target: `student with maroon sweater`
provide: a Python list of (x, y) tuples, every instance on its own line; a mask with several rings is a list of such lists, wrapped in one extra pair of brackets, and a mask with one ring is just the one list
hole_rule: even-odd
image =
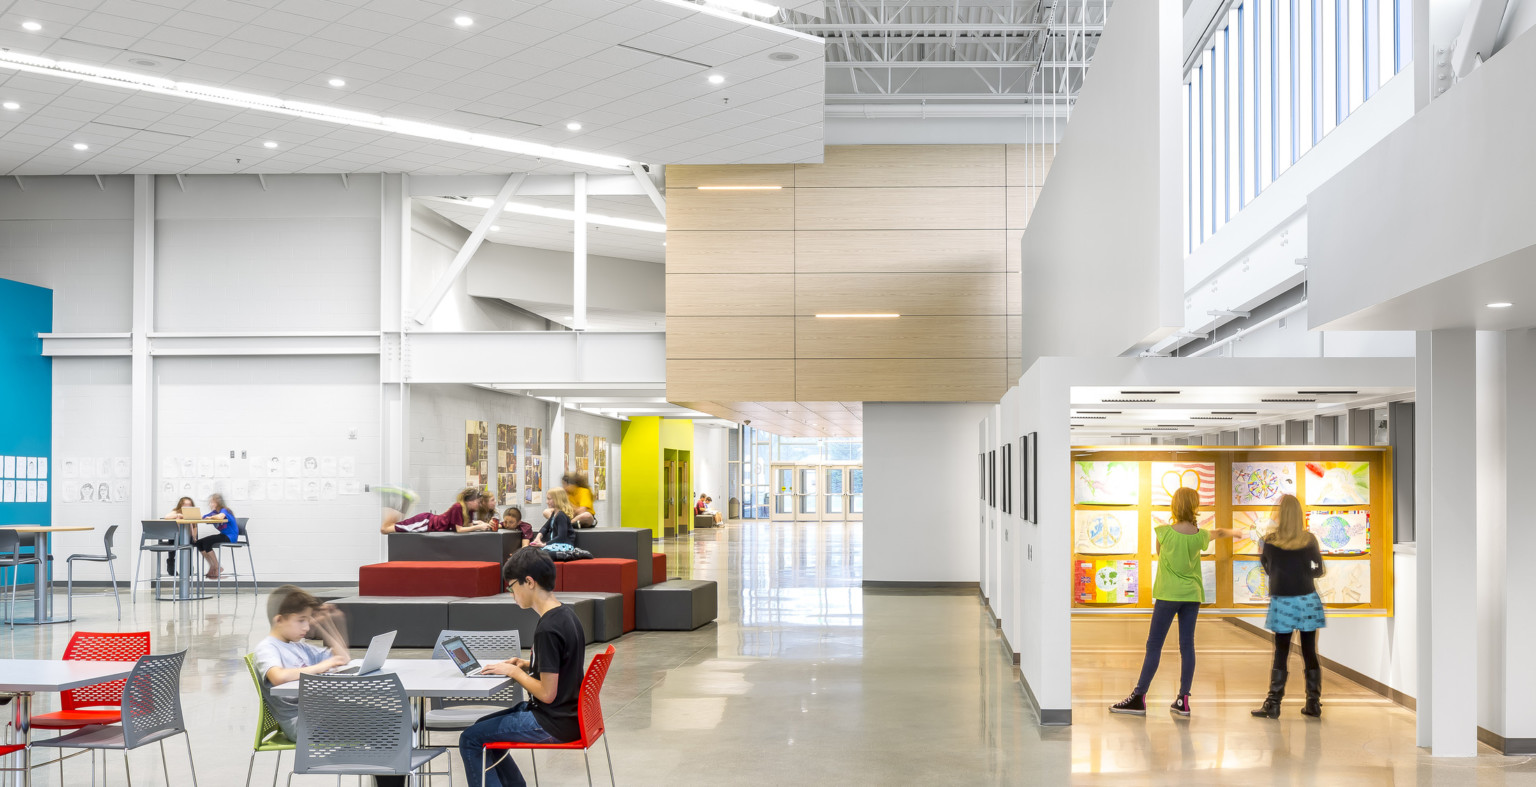
[[(381, 526), (381, 533), (430, 532), (449, 532), (464, 533), (496, 530), (495, 526), (488, 523), (472, 523), (474, 511), (484, 496), (484, 492), (474, 487), (466, 487), (458, 495), (454, 504), (442, 514), (426, 512), (402, 519), (386, 515)], [(388, 509), (387, 514), (396, 512)]]

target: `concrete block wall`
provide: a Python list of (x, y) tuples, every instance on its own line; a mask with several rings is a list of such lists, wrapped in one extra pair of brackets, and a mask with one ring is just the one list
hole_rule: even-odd
[[(51, 469), (53, 524), (95, 526), (93, 531), (59, 533), (54, 536), (53, 550), (57, 556), (79, 553), (101, 554), (106, 527), (119, 524), (113, 551), (120, 557), (115, 570), (120, 581), (130, 578), (137, 540), (132, 537), (130, 504), (128, 499), (102, 501), (93, 493), (91, 501), (80, 501), (78, 486), (87, 483), (127, 484), (129, 479), (98, 475), (95, 468), (83, 469), (84, 460), (104, 459), (110, 462), (130, 455), (130, 361), (126, 358), (56, 358), (53, 362), (53, 453), (55, 460)], [(82, 580), (107, 580), (109, 573), (105, 563), (76, 562), (75, 577)], [(72, 460), (73, 473), (66, 473), (65, 466)], [(74, 495), (67, 494), (65, 485), (74, 487)], [(63, 577), (64, 566), (57, 567), (58, 575)]]

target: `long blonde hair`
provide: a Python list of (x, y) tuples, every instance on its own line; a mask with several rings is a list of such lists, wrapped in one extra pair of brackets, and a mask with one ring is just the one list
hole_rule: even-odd
[(570, 502), (568, 494), (561, 488), (551, 489), (548, 493), (548, 500), (552, 506), (562, 512), (569, 518), (573, 518), (576, 514), (575, 509)]
[(1315, 537), (1306, 529), (1301, 504), (1295, 496), (1287, 494), (1281, 496), (1275, 517), (1276, 527), (1263, 536), (1264, 541), (1281, 549), (1296, 550), (1308, 547), (1313, 541)]

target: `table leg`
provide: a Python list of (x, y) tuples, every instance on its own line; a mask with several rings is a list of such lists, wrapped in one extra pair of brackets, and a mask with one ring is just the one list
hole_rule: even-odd
[(22, 743), (25, 747), (19, 752), (20, 768), (11, 782), (19, 787), (31, 787), (31, 728), (30, 723), (32, 694), (28, 692), (21, 692), (16, 694), (12, 702), (15, 709), (14, 714), (14, 727), (20, 734)]
[[(195, 560), (195, 550), (178, 553), (177, 565), (176, 596), (174, 600), (179, 601), (204, 600), (210, 596), (193, 596), (191, 589), (191, 573), (193, 569), (192, 565)], [(179, 530), (177, 546), (185, 546), (192, 544), (193, 527), (184, 525)]]
[(29, 618), (19, 618), (14, 621), (14, 625), (42, 625), (66, 622), (68, 620), (52, 618), (48, 606), (51, 585), (48, 579), (49, 556), (51, 555), (51, 533), (33, 533), (32, 537), (33, 555), (40, 560), (34, 567), (34, 577), (32, 582), (34, 597), (34, 615)]

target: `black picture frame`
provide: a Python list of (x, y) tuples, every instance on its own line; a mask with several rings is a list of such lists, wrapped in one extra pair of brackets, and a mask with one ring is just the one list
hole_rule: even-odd
[(988, 475), (989, 487), (988, 502), (991, 507), (995, 508), (997, 503), (996, 497), (997, 491), (997, 479), (996, 475), (997, 467), (997, 451), (994, 449), (988, 452), (988, 466), (989, 470)]
[(1030, 472), (1029, 437), (1026, 435), (1019, 438), (1020, 450), (1020, 460), (1019, 464), (1020, 472), (1019, 485), (1021, 497), (1020, 504), (1020, 516), (1024, 521), (1033, 522), (1033, 513), (1031, 509), (1032, 498), (1032, 491), (1029, 484)]
[(988, 485), (987, 478), (987, 461), (986, 452), (978, 453), (979, 465), (978, 479), (980, 484), (980, 499), (986, 502)]
[(1002, 492), (1001, 496), (1003, 513), (1012, 514), (1012, 491), (1013, 485), (1012, 462), (1012, 445), (1009, 443), (1002, 446)]
[(1029, 487), (1029, 522), (1039, 525), (1039, 483), (1038, 432), (1032, 432), (1027, 436), (1028, 448), (1026, 462), (1028, 466), (1027, 483)]

